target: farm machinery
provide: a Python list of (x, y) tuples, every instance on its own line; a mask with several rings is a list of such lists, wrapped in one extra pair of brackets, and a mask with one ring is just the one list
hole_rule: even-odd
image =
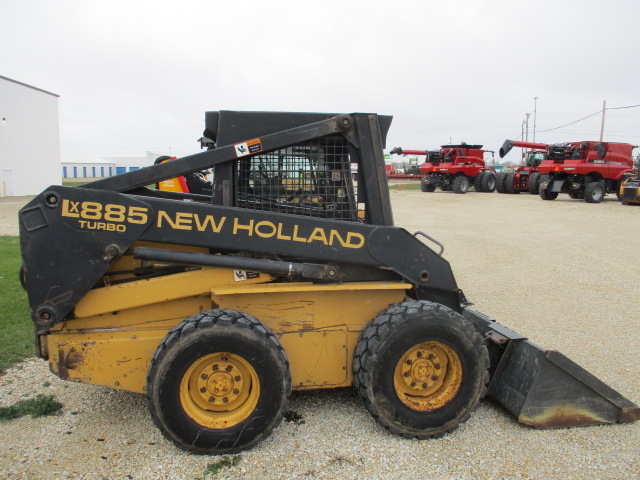
[(504, 157), (512, 147), (533, 148), (536, 150), (525, 151), (523, 155), (524, 165), (517, 167), (514, 171), (498, 173), (496, 183), (496, 189), (499, 193), (518, 194), (524, 191), (528, 191), (532, 194), (539, 194), (539, 185), (541, 174), (539, 169), (542, 161), (548, 158), (546, 150), (540, 149), (541, 144), (526, 142), (513, 141), (507, 140), (499, 152), (500, 159)]
[(572, 142), (549, 145), (506, 140), (500, 150), (501, 157), (507, 154), (513, 146), (525, 143), (527, 147), (546, 151), (548, 158), (542, 161), (537, 168), (541, 176), (539, 180), (539, 195), (544, 200), (555, 200), (560, 193), (565, 193), (575, 199), (583, 199), (588, 203), (601, 203), (607, 193), (615, 193), (619, 195), (620, 187), (625, 180), (637, 173), (633, 168), (632, 152), (635, 146), (624, 143), (598, 142), (590, 141)]
[(415, 150), (404, 150), (400, 147), (394, 148), (390, 153), (426, 155), (426, 162), (419, 169), (424, 176), (421, 180), (421, 191), (426, 192), (433, 192), (438, 187), (445, 191), (452, 191), (459, 194), (465, 194), (472, 185), (477, 192), (494, 192), (496, 187), (496, 174), (494, 170), (485, 166), (484, 153), (494, 153), (483, 149), (481, 145), (468, 145), (464, 142), (459, 145), (444, 145), (438, 150), (425, 151)]
[(621, 183), (620, 188), (618, 195), (622, 203), (626, 205), (640, 205), (640, 177), (638, 174), (631, 176), (626, 177)]
[[(219, 111), (205, 113), (204, 151), (77, 187), (51, 186), (25, 206), (19, 214), (22, 261), (21, 280), (28, 293), (37, 355), (47, 360), (51, 371), (62, 379), (145, 394), (152, 419), (167, 439), (183, 450), (200, 454), (224, 454), (251, 448), (270, 434), (286, 411), (292, 390), (353, 387), (378, 424), (397, 435), (421, 439), (442, 436), (467, 420), (484, 395), (492, 397), (527, 426), (549, 428), (637, 421), (640, 409), (560, 353), (544, 349), (471, 307), (445, 258), (424, 241), (438, 243), (423, 231), (413, 234), (394, 225), (382, 151), (392, 117), (373, 114), (339, 114)], [(214, 168), (213, 190), (206, 195), (153, 188), (156, 183)], [(357, 182), (351, 177), (355, 162)]]

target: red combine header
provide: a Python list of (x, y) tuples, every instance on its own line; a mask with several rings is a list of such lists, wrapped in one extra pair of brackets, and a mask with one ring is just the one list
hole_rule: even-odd
[(484, 153), (493, 151), (483, 150), (481, 145), (469, 145), (463, 143), (459, 145), (444, 145), (438, 150), (404, 150), (399, 147), (393, 149), (390, 153), (408, 155), (412, 154), (426, 156), (426, 161), (420, 166), (421, 182), (421, 191), (426, 192), (433, 192), (438, 186), (442, 190), (462, 194), (466, 193), (472, 185), (477, 192), (494, 192), (496, 187), (496, 172), (492, 169), (485, 166)]
[[(545, 200), (555, 200), (559, 193), (565, 193), (575, 199), (583, 199), (588, 203), (600, 203), (607, 193), (619, 193), (622, 183), (637, 172), (633, 169), (632, 150), (637, 147), (624, 143), (598, 142), (591, 141), (571, 142), (550, 145), (506, 140), (499, 152), (501, 159), (515, 146), (535, 149), (547, 155), (533, 171), (540, 174), (538, 188), (540, 197)], [(530, 173), (529, 183), (534, 182)], [(505, 188), (510, 185), (506, 179)]]

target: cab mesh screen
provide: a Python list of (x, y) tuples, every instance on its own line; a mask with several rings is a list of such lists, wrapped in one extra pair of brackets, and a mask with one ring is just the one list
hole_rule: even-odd
[(325, 137), (301, 144), (239, 160), (237, 173), (236, 204), (243, 208), (315, 217), (354, 221), (358, 221), (358, 212), (357, 193), (354, 178), (357, 170), (352, 173), (346, 140), (342, 137)]

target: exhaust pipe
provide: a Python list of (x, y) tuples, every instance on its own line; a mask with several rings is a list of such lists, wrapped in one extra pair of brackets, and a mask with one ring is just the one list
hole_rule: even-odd
[(531, 342), (521, 335), (505, 327), (479, 312), (464, 307), (463, 314), (486, 339), (491, 359), (491, 378), (486, 396), (494, 399), (522, 423), (535, 428), (545, 429), (620, 423), (629, 423), (640, 420), (640, 408), (613, 389), (559, 352), (545, 349)]

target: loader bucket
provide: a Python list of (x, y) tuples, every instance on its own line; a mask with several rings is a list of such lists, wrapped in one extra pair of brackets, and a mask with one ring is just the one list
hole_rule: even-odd
[(565, 356), (557, 351), (544, 349), (480, 313), (466, 308), (462, 313), (486, 337), (491, 357), (491, 378), (486, 396), (495, 400), (516, 417), (520, 423), (543, 429), (618, 423), (627, 423), (640, 420), (640, 408)]

